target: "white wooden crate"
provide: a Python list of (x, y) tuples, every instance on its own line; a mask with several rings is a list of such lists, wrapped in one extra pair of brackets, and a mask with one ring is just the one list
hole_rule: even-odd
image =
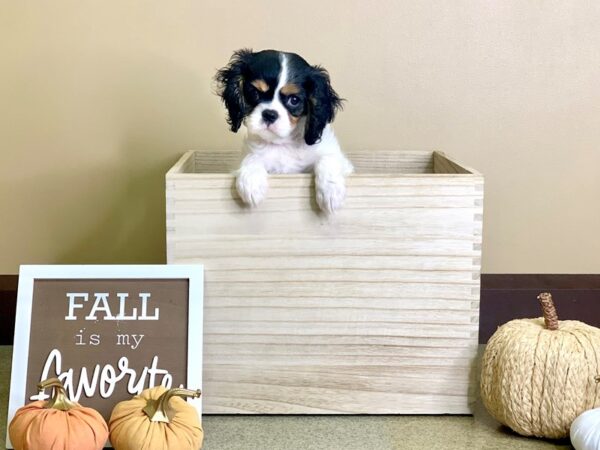
[(478, 333), (483, 193), (483, 176), (438, 152), (387, 152), (349, 153), (357, 172), (348, 179), (345, 207), (331, 218), (319, 213), (314, 200), (314, 184), (311, 174), (270, 176), (268, 198), (257, 209), (246, 209), (238, 200), (231, 171), (236, 167), (240, 153), (187, 152), (166, 175), (168, 263), (201, 263), (205, 265), (204, 413), (369, 413), (470, 414)]

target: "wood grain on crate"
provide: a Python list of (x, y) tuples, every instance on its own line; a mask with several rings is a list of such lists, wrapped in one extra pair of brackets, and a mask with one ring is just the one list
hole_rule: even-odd
[(483, 197), (483, 176), (438, 152), (386, 152), (350, 153), (357, 172), (347, 179), (348, 193), (344, 208), (332, 218), (321, 215), (316, 208), (312, 175), (271, 175), (267, 201), (252, 211), (240, 205), (231, 173), (239, 162), (239, 153), (188, 152), (167, 175), (167, 246), (169, 263), (202, 263), (205, 267), (204, 405), (206, 413), (470, 413), (479, 313), (479, 283)]

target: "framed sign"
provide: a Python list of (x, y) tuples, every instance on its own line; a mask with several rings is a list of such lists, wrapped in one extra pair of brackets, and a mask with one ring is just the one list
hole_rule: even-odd
[[(83, 266), (53, 265), (49, 266), (21, 266), (19, 280), (8, 416), (7, 426), (18, 408), (31, 401), (48, 399), (51, 392), (38, 392), (37, 384), (46, 378), (57, 377), (62, 381), (70, 398), (99, 411), (107, 422), (116, 403), (129, 398), (147, 388), (161, 384), (167, 387), (187, 387), (200, 390), (202, 383), (203, 267), (199, 265), (129, 265)], [(189, 400), (201, 413), (201, 398)], [(7, 432), (7, 449), (12, 447)]]

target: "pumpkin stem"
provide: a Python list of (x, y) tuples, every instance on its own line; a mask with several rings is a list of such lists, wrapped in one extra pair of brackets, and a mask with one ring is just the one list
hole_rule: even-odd
[(162, 422), (169, 423), (175, 414), (175, 413), (169, 406), (169, 400), (174, 396), (178, 396), (183, 398), (188, 397), (197, 398), (201, 396), (201, 390), (192, 390), (181, 388), (173, 388), (166, 391), (157, 399), (148, 400), (146, 407), (143, 408), (144, 413), (149, 417), (152, 422)]
[(552, 297), (550, 293), (542, 293), (537, 297), (540, 302), (546, 327), (547, 329), (552, 330), (557, 330), (559, 327), (559, 322), (555, 306), (553, 302)]
[(52, 388), (52, 396), (44, 406), (45, 409), (55, 409), (63, 411), (67, 411), (79, 406), (76, 402), (74, 402), (69, 399), (62, 383), (58, 378), (50, 378), (41, 382), (37, 385), (38, 389), (42, 391), (49, 387)]

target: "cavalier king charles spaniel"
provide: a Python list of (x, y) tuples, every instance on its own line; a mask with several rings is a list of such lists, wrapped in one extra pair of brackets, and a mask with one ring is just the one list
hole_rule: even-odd
[(236, 188), (242, 200), (250, 206), (256, 206), (265, 198), (268, 188), (268, 174), (301, 173), (315, 171), (316, 202), (323, 211), (332, 212), (341, 207), (345, 197), (345, 177), (353, 171), (352, 165), (342, 152), (330, 124), (341, 105), (341, 99), (332, 88), (327, 71), (321, 67), (309, 65), (303, 58), (296, 54), (272, 50), (253, 52), (247, 48), (234, 52), (228, 65), (216, 73), (217, 90), (228, 112), (228, 122), (232, 132), (237, 132), (243, 123), (247, 129), (247, 135), (244, 141), (244, 157), (236, 176)]

